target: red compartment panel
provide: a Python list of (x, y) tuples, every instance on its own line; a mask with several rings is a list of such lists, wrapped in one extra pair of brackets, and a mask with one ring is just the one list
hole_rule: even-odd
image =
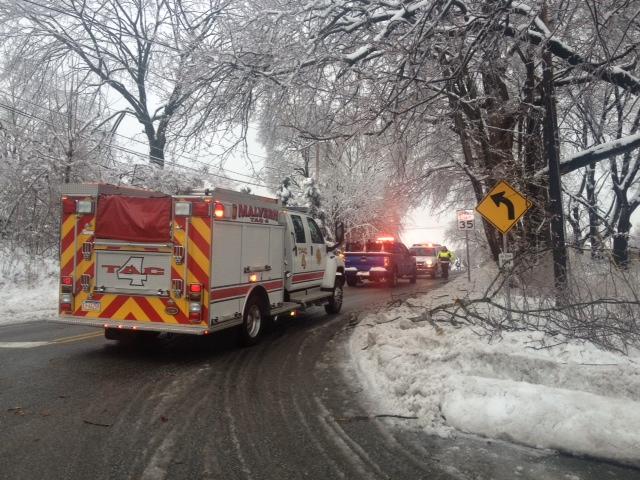
[(160, 196), (147, 198), (141, 197), (132, 197), (120, 195), (100, 195), (97, 206), (96, 225), (96, 238), (138, 242), (171, 242), (170, 228), (172, 201), (170, 196)]

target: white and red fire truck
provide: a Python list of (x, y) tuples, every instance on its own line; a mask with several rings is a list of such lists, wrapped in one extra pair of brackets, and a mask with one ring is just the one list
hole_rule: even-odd
[(344, 264), (334, 252), (336, 246), (327, 246), (320, 229), (312, 217), (303, 212), (284, 208), (277, 200), (223, 189), (215, 189), (184, 195), (170, 196), (146, 190), (102, 184), (68, 184), (63, 191), (60, 250), (60, 293), (58, 321), (104, 328), (107, 339), (121, 339), (146, 332), (170, 332), (205, 335), (231, 327), (241, 326), (241, 338), (245, 344), (256, 343), (268, 319), (291, 314), (312, 305), (324, 305), (327, 313), (337, 313), (342, 308)]

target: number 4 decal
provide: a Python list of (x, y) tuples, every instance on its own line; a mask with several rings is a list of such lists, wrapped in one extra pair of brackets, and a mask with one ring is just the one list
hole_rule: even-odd
[(143, 257), (137, 257), (131, 256), (117, 271), (117, 278), (121, 280), (130, 280), (130, 286), (143, 286), (148, 277), (143, 271)]

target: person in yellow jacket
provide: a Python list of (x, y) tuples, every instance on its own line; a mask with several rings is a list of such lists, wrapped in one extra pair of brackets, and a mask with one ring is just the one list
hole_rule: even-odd
[(452, 262), (453, 256), (452, 252), (448, 251), (447, 247), (443, 246), (438, 254), (438, 261), (440, 265), (443, 278), (447, 279), (451, 262)]

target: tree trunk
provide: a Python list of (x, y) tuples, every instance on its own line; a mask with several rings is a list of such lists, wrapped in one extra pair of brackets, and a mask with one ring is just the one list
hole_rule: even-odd
[[(532, 48), (527, 54), (527, 60), (525, 64), (527, 74), (524, 89), (524, 109), (523, 159), (525, 178), (525, 195), (537, 206), (546, 204), (546, 188), (540, 184), (539, 180), (534, 178), (535, 173), (546, 166), (543, 157), (542, 132), (541, 133), (542, 119), (539, 111), (540, 101), (535, 94), (536, 88), (535, 63), (533, 58), (534, 54)], [(530, 250), (534, 248), (544, 248), (551, 245), (550, 230), (544, 226), (548, 219), (543, 209), (539, 208), (532, 208), (523, 218), (523, 222), (525, 231), (524, 242)]]
[[(454, 121), (455, 127), (460, 138), (466, 165), (471, 169), (474, 167), (473, 153), (467, 133), (467, 128), (461, 113), (458, 111), (454, 113)], [(493, 226), (483, 219), (482, 223), (494, 262), (498, 262), (498, 257), (501, 250), (501, 241)], [(484, 193), (481, 182), (476, 179), (473, 175), (468, 175), (478, 204), (484, 197)]]
[(165, 161), (164, 157), (164, 153), (165, 141), (154, 138), (149, 140), (149, 151), (150, 163), (155, 165), (160, 168), (164, 168)]
[(573, 241), (572, 243), (578, 253), (583, 253), (580, 247), (581, 239), (581, 233), (579, 211), (579, 206), (573, 206), (571, 213), (566, 216), (572, 228), (573, 237)]
[(165, 163), (164, 150), (166, 143), (166, 138), (163, 131), (159, 128), (157, 132), (150, 118), (140, 123), (143, 123), (149, 146), (149, 159), (150, 163), (162, 169)]
[(589, 231), (588, 236), (591, 248), (591, 257), (596, 258), (600, 256), (601, 245), (600, 236), (598, 231), (599, 225), (599, 220), (597, 214), (597, 197), (595, 185), (595, 164), (593, 163), (587, 167), (586, 192), (588, 207)]
[(620, 267), (625, 268), (628, 266), (629, 258), (629, 251), (628, 247), (629, 233), (631, 227), (630, 218), (633, 211), (628, 205), (622, 205), (620, 215), (617, 224), (617, 230), (614, 236), (613, 243), (613, 258), (615, 263)]
[[(545, 148), (548, 160), (549, 180), (549, 196), (548, 209), (551, 225), (551, 237), (553, 250), (554, 280), (557, 293), (556, 297), (558, 303), (565, 301), (565, 293), (567, 285), (567, 256), (564, 229), (564, 214), (562, 204), (562, 192), (559, 165), (559, 152), (557, 132), (557, 123), (555, 97), (553, 85), (552, 54), (547, 46), (543, 52), (543, 85), (545, 112), (544, 128), (543, 128)], [(543, 6), (543, 20), (547, 22), (546, 2)]]

